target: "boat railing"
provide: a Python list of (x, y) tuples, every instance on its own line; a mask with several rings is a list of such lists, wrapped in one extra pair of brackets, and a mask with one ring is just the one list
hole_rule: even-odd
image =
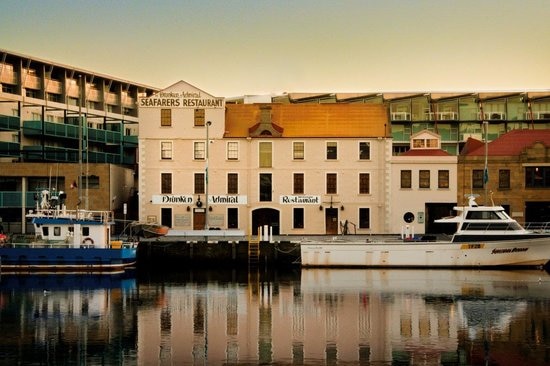
[(522, 225), (527, 230), (539, 233), (550, 233), (550, 222), (529, 222)]
[(462, 225), (461, 230), (466, 232), (477, 231), (485, 233), (506, 232), (520, 232), (524, 230), (518, 223), (514, 221), (509, 222), (467, 222)]
[(31, 215), (36, 216), (54, 218), (61, 218), (77, 220), (84, 220), (96, 222), (114, 222), (114, 215), (112, 211), (88, 210), (73, 210), (51, 209), (38, 209), (40, 210), (30, 212)]

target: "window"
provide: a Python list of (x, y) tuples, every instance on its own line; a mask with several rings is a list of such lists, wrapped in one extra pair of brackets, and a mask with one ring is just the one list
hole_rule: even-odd
[(293, 193), (296, 194), (304, 194), (304, 174), (302, 173), (294, 173), (293, 178)]
[(238, 146), (238, 142), (228, 142), (227, 145), (227, 159), (230, 160), (238, 160), (239, 156)]
[(89, 175), (91, 176), (82, 176), (81, 180), (82, 182), (82, 186), (83, 188), (94, 189), (99, 189), (100, 187), (100, 183), (99, 176), (93, 175)]
[(327, 142), (326, 147), (326, 159), (329, 160), (336, 160), (337, 158), (337, 142)]
[(370, 194), (370, 174), (368, 173), (360, 173), (359, 176), (359, 193), (362, 194)]
[(401, 188), (412, 188), (412, 171), (410, 170), (401, 170)]
[(54, 229), (54, 236), (58, 236), (57, 237), (61, 236), (61, 227), (57, 226), (55, 226)]
[(304, 227), (304, 209), (302, 208), (293, 208), (293, 228), (296, 229), (303, 229)]
[(172, 110), (170, 109), (161, 109), (161, 126), (171, 126), (172, 124)]
[(227, 193), (230, 194), (237, 194), (238, 192), (238, 174), (236, 173), (228, 173), (227, 178)]
[(205, 152), (205, 143), (204, 141), (200, 141), (198, 142), (194, 142), (194, 159), (197, 160), (205, 160), (206, 155)]
[(194, 126), (205, 126), (205, 110), (203, 109), (195, 109), (194, 112)]
[(228, 208), (227, 211), (227, 224), (229, 229), (237, 229), (238, 227), (238, 208)]
[(370, 143), (368, 142), (360, 142), (359, 145), (359, 159), (362, 160), (370, 160)]
[(172, 142), (164, 141), (162, 142), (161, 143), (161, 159), (164, 160), (171, 160), (172, 158)]
[(484, 171), (479, 169), (477, 169), (472, 171), (472, 187), (475, 188), (483, 188), (484, 186)]
[(161, 193), (164, 194), (171, 194), (172, 192), (172, 174), (170, 173), (161, 173)]
[(204, 194), (205, 192), (205, 177), (204, 173), (195, 173), (194, 176), (194, 193), (197, 194)]
[(368, 208), (360, 208), (359, 211), (359, 228), (364, 229), (366, 229), (370, 228), (370, 209)]
[(296, 160), (303, 160), (304, 158), (304, 142), (293, 142), (293, 159)]
[(419, 188), (430, 188), (430, 171), (428, 170), (420, 170), (419, 173)]
[(510, 187), (510, 170), (506, 169), (502, 169), (500, 170), (499, 171), (499, 189), (509, 189)]
[(526, 188), (550, 188), (550, 166), (538, 166), (536, 167), (525, 167), (525, 184)]
[(326, 194), (336, 194), (337, 192), (337, 174), (335, 173), (327, 173), (326, 176)]
[(272, 176), (273, 175), (264, 173), (259, 175), (260, 181), (260, 195), (259, 200), (263, 202), (268, 202), (272, 201)]
[(260, 142), (259, 145), (259, 167), (262, 168), (268, 168), (272, 167), (272, 146), (271, 142)]
[(449, 171), (447, 170), (439, 170), (438, 173), (438, 188), (449, 188)]

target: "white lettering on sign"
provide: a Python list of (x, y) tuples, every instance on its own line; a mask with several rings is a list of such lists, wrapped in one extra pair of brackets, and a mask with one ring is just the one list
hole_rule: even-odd
[(145, 108), (165, 107), (182, 108), (203, 108), (208, 109), (223, 108), (225, 107), (224, 98), (203, 97), (200, 92), (187, 92), (160, 92), (157, 94), (150, 97), (139, 99), (139, 106)]

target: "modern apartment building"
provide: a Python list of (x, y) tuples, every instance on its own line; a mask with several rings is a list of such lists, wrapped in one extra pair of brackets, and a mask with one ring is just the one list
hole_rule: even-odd
[(4, 230), (12, 232), (26, 232), (24, 213), (35, 206), (34, 195), (38, 189), (50, 189), (55, 196), (60, 191), (66, 192), (67, 207), (120, 210), (124, 203), (130, 203), (136, 191), (136, 176), (139, 123), (137, 101), (139, 97), (152, 95), (157, 89), (102, 74), (0, 49), (0, 216)]

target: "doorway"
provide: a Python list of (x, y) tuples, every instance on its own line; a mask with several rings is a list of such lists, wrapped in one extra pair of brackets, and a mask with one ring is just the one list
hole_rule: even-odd
[(266, 208), (260, 208), (252, 211), (252, 231), (251, 229), (253, 235), (258, 235), (258, 227), (266, 225), (271, 226), (273, 235), (280, 235), (280, 222), (279, 211), (274, 209)]
[(172, 209), (170, 208), (161, 208), (161, 225), (166, 226), (170, 228), (172, 227)]
[(206, 221), (206, 210), (203, 208), (195, 208), (193, 211), (193, 230), (203, 230), (205, 229)]
[(325, 222), (326, 234), (333, 235), (337, 235), (338, 233), (338, 209), (336, 208), (325, 208)]

